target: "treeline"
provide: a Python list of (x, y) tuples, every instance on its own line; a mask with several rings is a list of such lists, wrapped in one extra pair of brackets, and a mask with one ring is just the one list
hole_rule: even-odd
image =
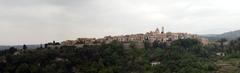
[[(224, 44), (221, 46), (223, 51), (226, 55), (227, 58), (240, 58), (240, 38), (239, 38), (235, 40), (226, 41), (228, 40), (221, 42)], [(222, 40), (224, 40), (223, 38)]]
[[(193, 39), (183, 39), (174, 41), (169, 45), (165, 45), (167, 44), (156, 41), (153, 46), (149, 47), (148, 43), (144, 43), (146, 48), (123, 49), (123, 44), (117, 41), (113, 41), (112, 43), (108, 44), (103, 44), (100, 46), (84, 46), (84, 48), (79, 48), (72, 46), (63, 46), (59, 48), (55, 48), (53, 49), (49, 48), (27, 49), (19, 51), (13, 48), (7, 50), (1, 51), (0, 58), (0, 73), (205, 73), (214, 72), (218, 69), (214, 62), (214, 58), (219, 50), (218, 48), (219, 46), (215, 44), (213, 45), (203, 45), (200, 41)], [(234, 48), (235, 48), (240, 45), (235, 45)], [(228, 51), (230, 54), (230, 50), (225, 50)]]

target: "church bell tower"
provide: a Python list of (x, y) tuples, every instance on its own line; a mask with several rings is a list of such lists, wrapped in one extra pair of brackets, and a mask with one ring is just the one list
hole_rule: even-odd
[(162, 27), (161, 35), (162, 34), (164, 33), (164, 27)]

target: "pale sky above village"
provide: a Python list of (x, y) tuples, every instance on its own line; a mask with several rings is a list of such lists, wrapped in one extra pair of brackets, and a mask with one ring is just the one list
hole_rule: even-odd
[(166, 31), (175, 32), (186, 32), (196, 34), (217, 34), (229, 31), (238, 30), (240, 29), (240, 0), (0, 0), (0, 45), (32, 44), (44, 43), (55, 40), (58, 41), (75, 39), (79, 37), (102, 37), (106, 35), (118, 35), (140, 33), (144, 33), (148, 31), (153, 30), (157, 27), (162, 28), (160, 27), (165, 26)]

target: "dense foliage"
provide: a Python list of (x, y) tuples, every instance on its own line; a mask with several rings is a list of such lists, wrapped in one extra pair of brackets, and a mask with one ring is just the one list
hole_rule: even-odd
[[(215, 55), (217, 51), (218, 45), (204, 45), (197, 40), (191, 39), (183, 39), (174, 41), (169, 45), (168, 44), (155, 41), (151, 48), (148, 44), (147, 48), (145, 42), (145, 48), (123, 49), (123, 44), (117, 41), (113, 41), (112, 43), (108, 44), (103, 44), (99, 46), (84, 46), (84, 48), (79, 48), (72, 46), (63, 46), (60, 48), (56, 48), (52, 49), (48, 48), (28, 49), (17, 50), (17, 49), (13, 47), (7, 50), (1, 51), (0, 58), (0, 73), (205, 73), (214, 72), (217, 70), (217, 66), (215, 65), (214, 60)], [(227, 47), (231, 48), (225, 51), (229, 53), (235, 52), (238, 54), (240, 50), (236, 49), (236, 47), (239, 47), (239, 43), (233, 41), (234, 43)], [(153, 64), (157, 62), (159, 64)]]

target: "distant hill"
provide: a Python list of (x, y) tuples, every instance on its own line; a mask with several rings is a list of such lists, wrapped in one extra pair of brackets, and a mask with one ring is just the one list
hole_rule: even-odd
[(202, 35), (202, 37), (208, 38), (210, 40), (217, 40), (223, 38), (227, 38), (225, 39), (231, 40), (236, 39), (240, 37), (240, 30), (235, 30), (237, 31), (232, 31), (221, 34), (212, 34)]
[(232, 39), (236, 39), (240, 37), (240, 30), (236, 30), (238, 31), (233, 31), (224, 33), (220, 35), (218, 36), (222, 38)]
[(10, 46), (0, 46), (0, 51), (3, 50), (10, 48)]
[[(8, 48), (13, 47), (14, 47), (18, 49), (22, 49), (23, 45), (15, 45), (11, 46), (5, 45), (0, 45), (0, 50), (10, 49)], [(30, 49), (35, 49), (41, 46), (37, 44), (38, 45), (28, 45), (26, 46)]]

